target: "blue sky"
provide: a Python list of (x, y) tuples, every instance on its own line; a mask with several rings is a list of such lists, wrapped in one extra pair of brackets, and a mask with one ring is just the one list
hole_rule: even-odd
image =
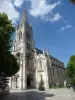
[(6, 12), (8, 15), (10, 17), (8, 18), (13, 20), (13, 22), (15, 25), (19, 23), (22, 13), (25, 7), (27, 11), (28, 21), (32, 24), (34, 40), (35, 42), (35, 46), (40, 49), (42, 50), (43, 48), (50, 53), (50, 54), (64, 62), (65, 64), (66, 65), (69, 60), (69, 57), (74, 54), (75, 54), (75, 6), (69, 2), (69, 0), (37, 0), (1, 0), (0, 3), (0, 12)]

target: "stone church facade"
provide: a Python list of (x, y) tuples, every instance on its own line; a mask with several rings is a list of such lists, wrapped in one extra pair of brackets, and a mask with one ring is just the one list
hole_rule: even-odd
[(64, 84), (65, 76), (65, 70), (64, 63), (60, 61), (54, 57), (49, 54), (49, 53), (44, 51), (44, 50), (42, 51), (36, 48), (35, 49), (34, 43), (32, 30), (32, 26), (29, 24), (26, 13), (26, 10), (24, 10), (21, 20), (19, 24), (16, 28), (16, 34), (14, 43), (13, 48), (12, 54), (15, 55), (20, 66), (20, 69), (18, 73), (12, 77), (10, 79), (10, 88), (13, 89), (23, 89), (34, 88), (38, 88), (40, 81), (43, 80), (45, 89), (47, 89), (50, 87), (48, 86), (59, 84)]

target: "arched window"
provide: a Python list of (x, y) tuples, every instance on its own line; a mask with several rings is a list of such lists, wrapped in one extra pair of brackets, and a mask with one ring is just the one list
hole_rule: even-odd
[(22, 38), (22, 32), (20, 30), (19, 35), (19, 40), (23, 39)]
[(30, 35), (27, 31), (26, 36), (26, 38), (29, 42), (31, 39), (31, 33)]
[(40, 75), (40, 81), (44, 80), (43, 79), (42, 75)]
[(59, 70), (57, 68), (57, 72), (59, 78)]
[(40, 59), (40, 69), (42, 69), (42, 61)]
[(27, 50), (30, 50), (30, 43), (27, 43)]
[(15, 44), (13, 47), (13, 51), (15, 51)]
[(54, 68), (52, 68), (53, 72), (53, 77), (54, 75)]
[(16, 54), (17, 58), (17, 61), (20, 66), (20, 55), (21, 57), (20, 53), (18, 53)]

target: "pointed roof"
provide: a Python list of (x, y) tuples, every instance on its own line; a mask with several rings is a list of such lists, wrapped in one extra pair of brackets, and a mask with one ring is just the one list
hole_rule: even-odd
[(27, 16), (26, 9), (24, 9), (21, 20), (21, 24), (22, 23), (28, 22)]

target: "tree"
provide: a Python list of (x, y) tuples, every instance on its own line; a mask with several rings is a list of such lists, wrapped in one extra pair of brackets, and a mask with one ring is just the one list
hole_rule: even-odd
[(17, 64), (17, 59), (15, 58), (16, 57), (11, 54), (12, 64), (12, 68), (11, 73), (8, 74), (11, 75), (15, 75), (15, 73), (17, 73), (20, 68), (18, 62)]
[(67, 66), (67, 73), (69, 78), (71, 78), (72, 85), (73, 84), (75, 84), (75, 55), (72, 55), (70, 58), (70, 59)]
[(2, 73), (6, 76), (11, 76), (18, 72), (19, 68), (19, 65), (17, 64), (17, 60), (11, 53), (12, 42), (12, 38), (11, 38), (15, 30), (15, 29), (12, 24), (12, 21), (8, 19), (8, 16), (4, 13), (0, 13), (0, 76)]
[[(6, 54), (3, 58), (2, 67), (0, 71), (0, 73), (3, 73), (4, 75), (9, 77), (16, 74), (17, 73), (19, 69), (19, 64), (18, 66), (17, 60), (14, 55), (13, 55), (8, 52), (8, 54)], [(7, 60), (6, 58), (7, 56)], [(3, 64), (3, 62), (4, 62), (4, 63)]]
[(75, 4), (75, 0), (69, 0), (74, 4)]

